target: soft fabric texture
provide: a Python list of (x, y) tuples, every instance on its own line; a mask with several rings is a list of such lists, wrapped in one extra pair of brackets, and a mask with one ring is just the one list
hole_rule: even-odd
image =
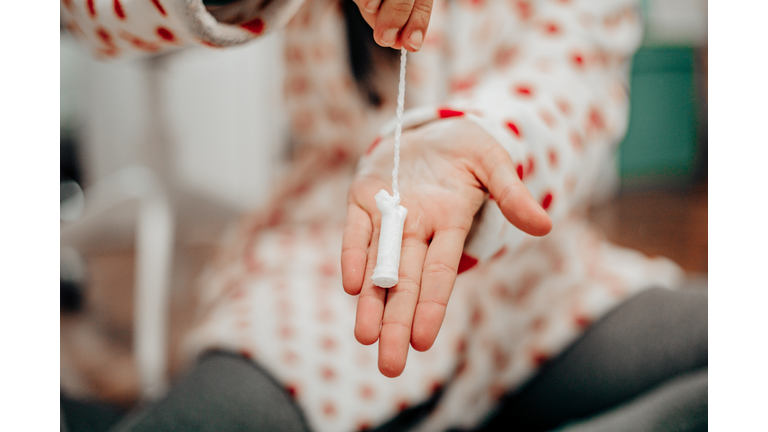
[(382, 95), (381, 106), (370, 106), (357, 90), (347, 60), (344, 20), (338, 0), (273, 0), (260, 18), (240, 27), (217, 23), (198, 0), (62, 0), (62, 18), (65, 26), (100, 58), (124, 58), (192, 45), (223, 46), (244, 42), (283, 27), (285, 34), (285, 102), (291, 121), (291, 156), (270, 205), (246, 216), (231, 229), (215, 260), (206, 269), (200, 284), (201, 305), (198, 324), (186, 343), (190, 361), (208, 349), (221, 348), (254, 358), (294, 395), (310, 426), (316, 431), (350, 431), (377, 426), (442, 389), (442, 398), (420, 426), (425, 431), (477, 426), (497, 406), (501, 397), (533, 378), (544, 363), (568, 347), (589, 325), (629, 296), (651, 286), (675, 287), (683, 274), (673, 262), (610, 245), (580, 216), (601, 184), (599, 178), (627, 127), (629, 60), (641, 41), (642, 23), (636, 0), (436, 0), (423, 48), (408, 59), (405, 125), (410, 127), (463, 115), (479, 124), (509, 152), (525, 185), (553, 219), (554, 229), (544, 238), (529, 237), (507, 222), (490, 196), (474, 224), (440, 334), (432, 349), (422, 354), (411, 350), (404, 373), (393, 380), (380, 375), (376, 363), (376, 346), (362, 346), (353, 339), (356, 299), (342, 292), (339, 262), (347, 190), (358, 158), (393, 130), (398, 67), (377, 62), (375, 82)]
[[(658, 428), (658, 423), (674, 416), (684, 423), (686, 415), (700, 416), (701, 409), (686, 410), (687, 402), (675, 407), (669, 403), (670, 394), (688, 397), (691, 404), (706, 407), (706, 372), (708, 365), (708, 294), (705, 288), (674, 291), (658, 288), (645, 291), (623, 303), (603, 317), (563, 353), (545, 366), (539, 374), (516, 393), (505, 396), (502, 400), (500, 411), (482, 430), (486, 432), (507, 429), (513, 424), (518, 431), (539, 431), (550, 430), (568, 420), (583, 419), (613, 408), (619, 411), (626, 410), (625, 414), (614, 413), (616, 418), (605, 424), (615, 426), (618, 421), (634, 421), (635, 425), (615, 428), (616, 431), (635, 430), (689, 430)], [(675, 390), (664, 391), (631, 409), (618, 407), (683, 376), (701, 372), (705, 373), (689, 393), (687, 384)], [(638, 417), (645, 415), (644, 421), (636, 421)], [(699, 391), (703, 379), (704, 392)], [(580, 430), (590, 430), (585, 424)], [(670, 405), (668, 410), (659, 405)], [(599, 430), (609, 430), (602, 426)]]
[(195, 431), (243, 431), (310, 432), (301, 412), (284, 388), (258, 366), (235, 355), (224, 353), (208, 353), (185, 379), (178, 383), (164, 399), (150, 407), (125, 418), (111, 430), (115, 432)]
[[(516, 430), (529, 432), (549, 430), (570, 420), (564, 431), (650, 431), (663, 430), (688, 431), (707, 430), (707, 293), (705, 288), (694, 291), (649, 290), (626, 301), (593, 325), (567, 350), (543, 368), (540, 374), (517, 393), (504, 398), (498, 412), (486, 425), (468, 430), (479, 432)], [(168, 430), (254, 431), (265, 430), (306, 431), (307, 427), (297, 406), (284, 389), (256, 364), (240, 356), (219, 352), (205, 355), (195, 368), (162, 401), (124, 419), (113, 431)], [(411, 430), (434, 409), (437, 398), (406, 411), (373, 431), (380, 432)]]

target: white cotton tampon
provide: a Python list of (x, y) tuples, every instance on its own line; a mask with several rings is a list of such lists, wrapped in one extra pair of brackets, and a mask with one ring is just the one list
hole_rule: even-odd
[(400, 79), (398, 89), (397, 122), (395, 132), (394, 167), (392, 174), (392, 185), (393, 193), (392, 197), (385, 189), (380, 190), (375, 196), (377, 206), (382, 216), (376, 265), (372, 278), (374, 285), (384, 288), (390, 288), (396, 285), (399, 279), (399, 268), (404, 224), (408, 209), (399, 205), (400, 199), (398, 181), (400, 141), (402, 130), (404, 103), (406, 52), (405, 48), (401, 48), (401, 56)]
[(376, 266), (373, 273), (372, 280), (375, 285), (384, 288), (390, 288), (398, 283), (399, 269), (404, 224), (407, 213), (407, 209), (399, 204), (400, 199), (389, 195), (387, 191), (382, 189), (375, 196), (377, 206), (382, 215)]

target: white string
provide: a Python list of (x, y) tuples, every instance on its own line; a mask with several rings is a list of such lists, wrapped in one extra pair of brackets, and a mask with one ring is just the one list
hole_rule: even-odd
[(392, 172), (392, 184), (393, 196), (397, 201), (395, 202), (399, 203), (399, 193), (398, 178), (400, 154), (400, 141), (402, 130), (404, 105), (406, 54), (407, 52), (405, 48), (401, 48), (401, 55), (400, 72), (398, 92), (397, 109), (397, 122), (395, 132), (394, 168)]

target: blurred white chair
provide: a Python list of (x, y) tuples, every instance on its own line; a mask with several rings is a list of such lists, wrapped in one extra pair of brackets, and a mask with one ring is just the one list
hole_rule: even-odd
[[(134, 317), (134, 353), (139, 374), (141, 395), (146, 400), (153, 400), (163, 395), (168, 388), (167, 367), (167, 351), (170, 280), (173, 257), (174, 231), (175, 226), (172, 208), (163, 185), (147, 167), (136, 166), (125, 168), (87, 188), (84, 192), (84, 207), (78, 220), (61, 223), (61, 246), (83, 250), (98, 247), (107, 239), (113, 245), (135, 242), (136, 251)], [(62, 211), (66, 212), (68, 206), (82, 206), (75, 197), (62, 203)]]

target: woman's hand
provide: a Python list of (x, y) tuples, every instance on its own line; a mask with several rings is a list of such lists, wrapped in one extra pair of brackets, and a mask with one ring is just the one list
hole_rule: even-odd
[(437, 121), (404, 133), (402, 137), (399, 184), (402, 204), (408, 211), (404, 229), (398, 284), (388, 290), (374, 286), (371, 279), (376, 262), (381, 215), (373, 197), (382, 187), (391, 193), (391, 173), (393, 165), (393, 139), (386, 140), (376, 147), (353, 181), (348, 198), (348, 211), (341, 258), (344, 291), (352, 295), (359, 295), (355, 328), (355, 336), (360, 343), (367, 345), (379, 341), (379, 370), (388, 377), (400, 376), (405, 366), (409, 343), (417, 350), (424, 351), (432, 346), (440, 328), (454, 283), (465, 240), (474, 216), (486, 198), (486, 190), (493, 196), (506, 218), (524, 232), (537, 236), (546, 235), (552, 228), (551, 220), (518, 178), (511, 158), (495, 140), (476, 124), (466, 119), (452, 119)]
[(415, 52), (421, 48), (425, 38), (431, 14), (433, 0), (354, 0), (366, 22), (372, 27), (375, 42), (381, 46), (399, 49), (404, 46), (408, 51)]

